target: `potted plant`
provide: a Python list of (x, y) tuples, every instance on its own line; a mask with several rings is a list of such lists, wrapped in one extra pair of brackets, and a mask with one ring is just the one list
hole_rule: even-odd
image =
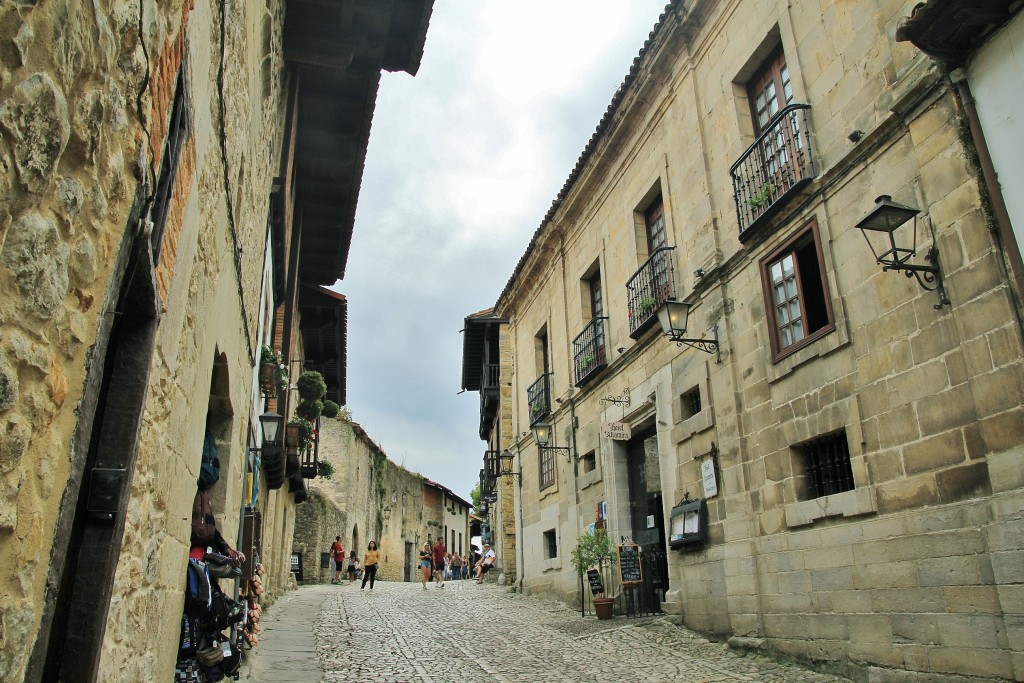
[(611, 617), (614, 599), (605, 595), (609, 584), (611, 570), (615, 556), (615, 548), (605, 529), (601, 528), (596, 530), (592, 533), (585, 531), (579, 535), (577, 545), (571, 553), (571, 563), (581, 577), (591, 569), (596, 569), (601, 577), (601, 583), (600, 590), (595, 591), (593, 600), (596, 613), (599, 619), (607, 619)]
[(655, 300), (653, 296), (645, 296), (640, 298), (637, 304), (637, 315), (640, 317), (645, 316), (654, 308)]
[(309, 402), (319, 402), (326, 394), (327, 388), (323, 377), (321, 373), (317, 371), (306, 371), (301, 374), (296, 382), (296, 387), (298, 391), (300, 398)]
[(280, 354), (269, 345), (264, 344), (261, 348), (261, 355), (259, 373), (259, 383), (262, 391), (268, 398), (272, 398), (276, 397), (276, 391), (281, 369), (281, 359)]
[(770, 202), (772, 197), (775, 193), (777, 188), (773, 182), (769, 181), (763, 185), (760, 189), (749, 198), (747, 202), (751, 209), (757, 210), (766, 207)]

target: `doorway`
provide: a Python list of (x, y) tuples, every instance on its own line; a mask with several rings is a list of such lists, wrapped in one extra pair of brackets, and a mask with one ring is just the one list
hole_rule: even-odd
[(659, 456), (657, 434), (653, 428), (641, 432), (627, 443), (627, 464), (629, 495), (630, 518), (633, 541), (640, 546), (644, 579), (642, 587), (644, 601), (656, 611), (660, 610), (660, 605), (668, 588), (668, 572), (666, 550), (666, 538), (662, 498)]

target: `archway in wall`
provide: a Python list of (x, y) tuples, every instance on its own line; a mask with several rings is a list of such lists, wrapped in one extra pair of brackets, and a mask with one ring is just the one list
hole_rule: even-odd
[(359, 532), (358, 528), (358, 524), (354, 524), (352, 532), (352, 541), (351, 548), (356, 551), (357, 555), (361, 562), (362, 554), (362, 548), (360, 542)]

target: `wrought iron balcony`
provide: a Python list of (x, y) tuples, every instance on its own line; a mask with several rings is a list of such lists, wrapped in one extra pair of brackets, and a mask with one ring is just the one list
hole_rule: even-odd
[(530, 413), (530, 422), (531, 426), (545, 417), (551, 412), (551, 404), (550, 393), (549, 374), (545, 373), (535, 382), (527, 388), (528, 402)]
[(647, 260), (634, 274), (627, 283), (627, 303), (631, 338), (637, 339), (656, 319), (656, 311), (665, 301), (677, 299), (672, 258), (673, 247), (661, 247), (653, 252)]
[(606, 317), (593, 318), (573, 342), (573, 355), (575, 383), (577, 387), (581, 386), (601, 369), (607, 366), (607, 358), (605, 324)]
[(747, 240), (755, 226), (781, 206), (782, 200), (814, 177), (808, 121), (809, 104), (791, 104), (780, 111), (771, 123), (731, 167), (730, 172), (732, 179), (741, 241)]

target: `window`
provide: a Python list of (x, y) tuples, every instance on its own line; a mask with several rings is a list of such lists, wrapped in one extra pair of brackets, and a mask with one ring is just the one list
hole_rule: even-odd
[(591, 451), (580, 458), (580, 462), (582, 463), (582, 473), (586, 474), (596, 469), (596, 455), (594, 451)]
[(781, 109), (793, 102), (793, 90), (783, 49), (779, 46), (748, 83), (748, 95), (751, 106), (756, 136), (764, 131), (769, 123)]
[(800, 456), (798, 466), (802, 466), (803, 473), (801, 491), (805, 493), (801, 498), (808, 500), (852, 490), (854, 485), (849, 448), (844, 431), (839, 431), (804, 443), (796, 449)]
[(544, 532), (544, 537), (545, 559), (552, 559), (558, 557), (556, 530), (552, 529)]
[(812, 220), (761, 262), (762, 281), (771, 343), (773, 362), (777, 361), (834, 329), (834, 324), (816, 221)]
[(699, 387), (695, 387), (681, 396), (682, 419), (687, 419), (701, 412), (702, 407), (700, 391)]
[(555, 484), (555, 451), (544, 449), (540, 449), (539, 464), (540, 468), (539, 487), (541, 491)]
[(645, 212), (645, 223), (647, 239), (648, 254), (652, 254), (659, 248), (666, 246), (667, 240), (665, 225), (663, 197), (659, 194), (652, 202)]

